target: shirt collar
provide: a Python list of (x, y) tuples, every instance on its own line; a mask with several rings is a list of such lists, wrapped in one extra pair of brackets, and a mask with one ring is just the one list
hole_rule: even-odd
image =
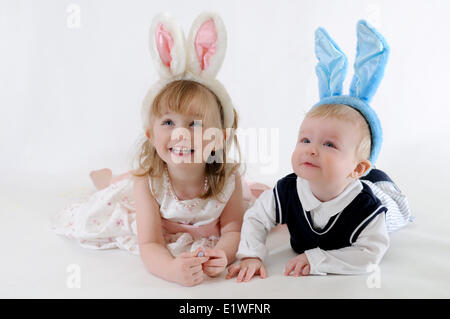
[(310, 188), (308, 181), (302, 178), (297, 177), (297, 190), (299, 198), (303, 207), (305, 211), (313, 211), (314, 213), (325, 214), (330, 217), (340, 212), (352, 202), (358, 194), (362, 191), (363, 187), (360, 180), (356, 180), (349, 185), (340, 195), (335, 198), (331, 200), (326, 202), (322, 202), (315, 197)]

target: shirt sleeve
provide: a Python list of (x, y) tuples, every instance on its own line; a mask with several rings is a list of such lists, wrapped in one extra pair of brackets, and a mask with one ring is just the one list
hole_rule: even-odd
[(276, 226), (275, 213), (275, 200), (272, 188), (272, 190), (267, 190), (262, 193), (251, 207), (245, 212), (241, 233), (241, 237), (237, 254), (236, 256), (241, 259), (247, 257), (257, 257), (264, 260), (268, 253), (265, 243), (268, 235), (271, 229)]
[(317, 275), (325, 275), (329, 273), (336, 274), (361, 274), (368, 273), (374, 270), (374, 266), (378, 265), (387, 250), (389, 246), (389, 237), (386, 229), (385, 214), (380, 214), (372, 220), (361, 233), (355, 243), (351, 246), (335, 250), (324, 250), (317, 248), (304, 251), (310, 264), (310, 274)]

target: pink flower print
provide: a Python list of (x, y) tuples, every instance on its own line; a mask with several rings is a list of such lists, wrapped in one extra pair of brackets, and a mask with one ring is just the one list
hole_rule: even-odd
[(116, 226), (119, 227), (124, 225), (124, 223), (122, 219), (119, 219), (118, 221), (117, 219)]
[(108, 206), (111, 206), (111, 202), (108, 202)]

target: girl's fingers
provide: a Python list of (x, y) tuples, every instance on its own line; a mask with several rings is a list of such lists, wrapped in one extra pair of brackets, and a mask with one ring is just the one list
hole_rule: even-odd
[(181, 253), (178, 257), (179, 258), (189, 258), (193, 257), (193, 253), (189, 252), (185, 252)]
[(196, 273), (197, 272), (202, 271), (203, 268), (202, 265), (195, 265), (197, 266), (192, 266), (191, 269), (192, 273)]
[(218, 258), (214, 259), (210, 259), (206, 262), (205, 263), (206, 266), (211, 267), (221, 267), (226, 266), (226, 260), (221, 258)]
[(223, 255), (223, 251), (218, 249), (208, 249), (204, 251), (205, 255), (205, 256), (212, 257), (222, 257)]
[(200, 265), (208, 261), (209, 257), (191, 257), (191, 260), (188, 260), (187, 262), (190, 267)]
[(195, 278), (202, 277), (203, 275), (203, 271), (201, 270), (199, 271), (195, 271), (197, 272), (192, 273), (192, 276), (195, 280)]
[(200, 276), (195, 278), (194, 277), (193, 281), (195, 285), (197, 285), (201, 283), (204, 279), (204, 277), (202, 276)]

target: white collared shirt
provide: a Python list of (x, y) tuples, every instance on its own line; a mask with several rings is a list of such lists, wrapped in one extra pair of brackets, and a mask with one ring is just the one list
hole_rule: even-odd
[[(324, 250), (317, 248), (306, 250), (305, 254), (310, 265), (310, 274), (325, 275), (329, 273), (340, 274), (359, 274), (373, 271), (374, 265), (378, 264), (389, 246), (389, 239), (385, 222), (385, 214), (380, 214), (369, 223), (360, 234), (353, 245), (335, 250)], [(237, 258), (252, 257), (257, 257), (264, 260), (268, 253), (265, 243), (269, 232), (276, 224), (275, 198), (272, 190), (266, 190), (245, 214), (241, 234), (241, 239), (237, 254)], [(319, 201), (311, 191), (308, 181), (297, 176), (297, 189), (300, 200), (304, 209), (311, 212), (311, 216), (314, 228), (324, 228), (331, 217), (341, 212), (346, 206), (350, 204), (363, 188), (361, 181), (357, 180), (353, 182), (338, 196), (330, 201), (324, 202)]]

